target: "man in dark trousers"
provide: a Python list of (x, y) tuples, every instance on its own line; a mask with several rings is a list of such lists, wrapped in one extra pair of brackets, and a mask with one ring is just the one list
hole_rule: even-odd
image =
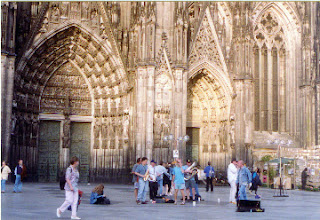
[(157, 177), (158, 175), (156, 171), (156, 163), (153, 159), (150, 164), (148, 169), (149, 171), (149, 183), (150, 195), (150, 199), (152, 203), (155, 203), (155, 201), (158, 189)]
[(302, 173), (301, 176), (302, 185), (302, 189), (305, 189), (308, 175), (307, 172), (307, 168), (305, 168)]
[(211, 193), (213, 190), (213, 184), (214, 172), (214, 168), (212, 167), (210, 162), (208, 162), (208, 166), (204, 169), (204, 173), (206, 174), (206, 190), (208, 193), (209, 189), (209, 184), (211, 187)]

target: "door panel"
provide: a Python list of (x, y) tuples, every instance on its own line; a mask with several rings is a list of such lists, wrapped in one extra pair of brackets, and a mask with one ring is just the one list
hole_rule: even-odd
[(59, 162), (59, 157), (60, 135), (60, 122), (56, 121), (40, 121), (40, 136), (38, 152), (38, 180), (41, 182), (55, 182), (58, 180)]
[(71, 139), (70, 158), (76, 156), (79, 158), (80, 162), (79, 167), (80, 177), (79, 181), (82, 182), (89, 182), (90, 159), (90, 147), (91, 127), (91, 123), (73, 122), (71, 124)]
[(197, 128), (188, 127), (187, 130), (187, 134), (190, 138), (186, 145), (186, 157), (187, 159), (191, 159), (193, 161), (199, 161), (199, 145), (200, 141), (199, 138), (200, 130), (201, 129)]

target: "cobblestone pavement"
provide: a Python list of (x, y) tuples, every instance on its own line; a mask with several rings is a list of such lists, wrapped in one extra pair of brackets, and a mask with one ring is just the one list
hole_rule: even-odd
[[(239, 213), (235, 212), (235, 205), (228, 203), (229, 187), (215, 187), (214, 192), (205, 192), (205, 188), (200, 188), (200, 192), (205, 200), (193, 207), (192, 203), (188, 203), (184, 206), (169, 204), (158, 204), (136, 205), (134, 199), (132, 186), (126, 185), (106, 184), (105, 193), (111, 201), (112, 205), (90, 205), (89, 200), (91, 191), (95, 184), (91, 184), (91, 186), (80, 184), (80, 188), (84, 193), (81, 205), (80, 204), (78, 214), (83, 220), (108, 219), (198, 219), (264, 219), (268, 220), (275, 219), (320, 220), (320, 193), (295, 190), (288, 191), (289, 197), (285, 198), (273, 198), (274, 190), (263, 188), (259, 190), (262, 197), (261, 207), (266, 209), (264, 213)], [(23, 193), (12, 193), (13, 185), (8, 183), (7, 188), (7, 192), (1, 194), (2, 216), (2, 220), (14, 220), (27, 219), (38, 220), (57, 219), (55, 212), (57, 207), (63, 203), (64, 199), (64, 191), (60, 190), (58, 184), (49, 183), (45, 184), (39, 183), (25, 183), (23, 186)], [(61, 219), (70, 219), (70, 210), (62, 214)], [(248, 198), (254, 198), (250, 194)]]

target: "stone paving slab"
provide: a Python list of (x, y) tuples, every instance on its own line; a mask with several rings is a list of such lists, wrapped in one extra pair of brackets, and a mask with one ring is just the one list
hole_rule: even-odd
[[(214, 192), (205, 192), (205, 188), (200, 188), (200, 192), (205, 200), (193, 207), (192, 203), (188, 203), (184, 206), (169, 204), (158, 204), (136, 205), (133, 194), (133, 186), (127, 185), (105, 184), (105, 193), (111, 201), (112, 205), (93, 205), (89, 204), (89, 200), (91, 191), (95, 184), (88, 185), (80, 184), (80, 188), (84, 193), (78, 214), (83, 220), (110, 219), (129, 219), (131, 220), (140, 219), (218, 219), (243, 220), (251, 219), (268, 220), (275, 219), (320, 220), (320, 193), (295, 190), (287, 191), (290, 197), (284, 198), (273, 198), (274, 190), (263, 188), (259, 189), (262, 196), (261, 208), (265, 208), (265, 213), (239, 213), (235, 212), (235, 205), (228, 203), (229, 191), (229, 187), (215, 187)], [(55, 214), (56, 210), (64, 201), (64, 191), (60, 191), (58, 183), (25, 183), (23, 187), (23, 193), (12, 193), (13, 185), (11, 184), (7, 185), (7, 192), (1, 194), (1, 220), (20, 220), (28, 219), (37, 220), (58, 219)], [(70, 219), (71, 211), (66, 211), (60, 219)], [(250, 199), (254, 197), (249, 195)], [(220, 203), (217, 201), (220, 197)]]

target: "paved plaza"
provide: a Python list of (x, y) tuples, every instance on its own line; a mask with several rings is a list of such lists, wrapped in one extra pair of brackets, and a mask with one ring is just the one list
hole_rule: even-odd
[[(108, 219), (198, 219), (276, 219), (304, 219), (302, 220), (320, 219), (320, 193), (295, 190), (293, 191), (288, 191), (289, 198), (273, 198), (274, 190), (264, 188), (259, 191), (262, 196), (262, 208), (266, 208), (264, 213), (239, 213), (235, 212), (236, 206), (228, 203), (229, 187), (216, 187), (213, 193), (207, 193), (204, 188), (199, 189), (201, 194), (205, 200), (193, 208), (192, 203), (188, 203), (184, 206), (169, 204), (158, 204), (136, 205), (134, 200), (132, 187), (128, 185), (105, 184), (105, 193), (110, 199), (112, 204), (107, 206), (89, 204), (90, 193), (95, 184), (91, 184), (91, 186), (80, 184), (80, 188), (84, 193), (78, 214), (83, 220)], [(23, 187), (23, 193), (18, 194), (12, 193), (13, 185), (9, 184), (7, 187), (7, 192), (1, 194), (2, 216), (2, 220), (20, 220), (29, 219), (38, 220), (57, 219), (55, 213), (57, 207), (61, 205), (64, 200), (64, 191), (61, 191), (58, 184), (25, 183)], [(62, 219), (70, 219), (70, 211), (63, 212)]]

